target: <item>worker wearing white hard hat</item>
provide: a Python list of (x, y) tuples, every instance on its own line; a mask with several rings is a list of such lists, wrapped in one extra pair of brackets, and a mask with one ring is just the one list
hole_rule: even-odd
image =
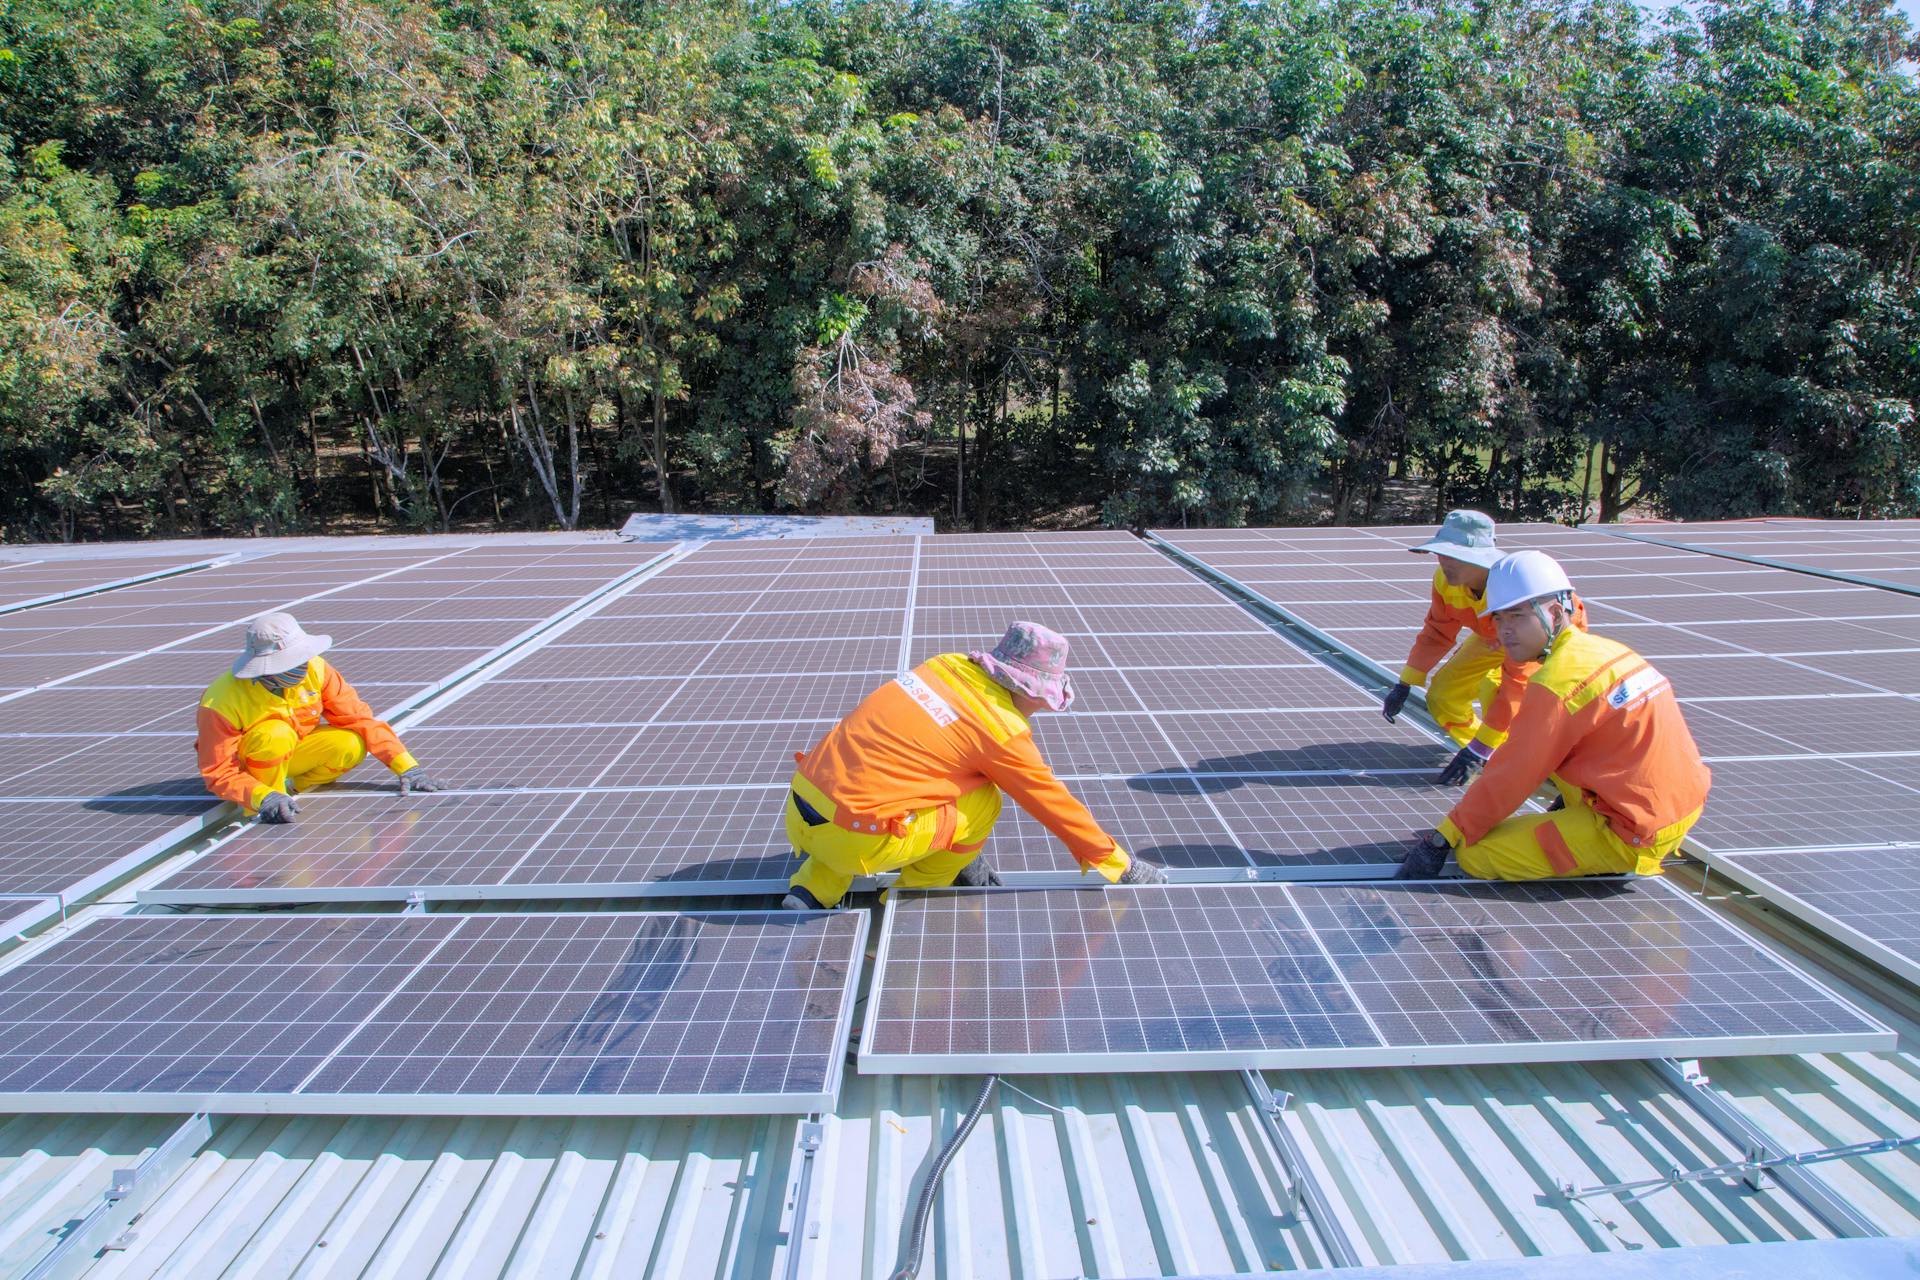
[[(1711, 780), (1666, 677), (1627, 646), (1580, 630), (1572, 622), (1573, 587), (1560, 565), (1543, 552), (1529, 550), (1501, 559), (1488, 575), (1484, 613), (1496, 623), (1502, 647), (1515, 660), (1537, 661), (1511, 728), (1511, 738), (1435, 830), (1420, 838), (1403, 862), (1397, 878), (1431, 878), (1439, 873), (1451, 849), (1464, 873), (1475, 878), (1512, 880), (1613, 873), (1656, 874), (1699, 817)], [(1560, 794), (1552, 812), (1517, 813), (1529, 796), (1550, 780)]]
[[(1384, 698), (1383, 714), (1392, 722), (1404, 707), (1412, 688), (1426, 686), (1427, 711), (1460, 748), (1437, 780), (1455, 786), (1471, 778), (1507, 739), (1531, 671), (1531, 663), (1511, 658), (1501, 647), (1495, 625), (1483, 612), (1489, 572), (1507, 554), (1496, 546), (1494, 521), (1482, 512), (1462, 509), (1450, 512), (1431, 539), (1408, 550), (1436, 557), (1428, 612), (1397, 682)], [(1585, 608), (1574, 596), (1573, 625), (1586, 628)]]

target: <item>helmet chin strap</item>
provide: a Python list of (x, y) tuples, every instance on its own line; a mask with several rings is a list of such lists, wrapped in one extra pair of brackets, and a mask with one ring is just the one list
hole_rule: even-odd
[[(1570, 602), (1565, 592), (1553, 596), (1543, 597), (1530, 602), (1530, 608), (1547, 636), (1547, 643), (1534, 660), (1543, 659), (1552, 647), (1553, 643), (1567, 626), (1570, 612)], [(1560, 620), (1557, 624), (1548, 607), (1552, 602), (1563, 605)]]

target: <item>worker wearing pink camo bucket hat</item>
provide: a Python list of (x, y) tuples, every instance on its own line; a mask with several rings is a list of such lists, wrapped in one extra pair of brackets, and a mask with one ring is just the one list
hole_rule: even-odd
[(1075, 695), (1066, 669), (1070, 644), (1064, 635), (1038, 624), (1016, 620), (991, 652), (973, 651), (968, 654), (969, 659), (983, 668), (999, 683), (1010, 690), (1039, 700), (1053, 712), (1063, 712), (1071, 706)]
[(1031, 622), (1014, 622), (991, 652), (940, 653), (879, 686), (812, 748), (799, 754), (784, 809), (785, 833), (801, 861), (782, 906), (792, 910), (836, 907), (857, 879), (898, 871), (898, 888), (993, 887), (1000, 881), (981, 856), (1008, 795), (1063, 843), (1082, 868), (1120, 885), (1164, 884), (1163, 871), (1123, 849), (1050, 769), (1035, 743), (1030, 718), (1041, 711), (1064, 711), (1073, 701), (1064, 636)]

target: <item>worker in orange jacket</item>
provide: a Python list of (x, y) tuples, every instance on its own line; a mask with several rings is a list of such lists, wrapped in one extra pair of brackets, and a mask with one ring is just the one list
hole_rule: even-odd
[[(1482, 512), (1462, 509), (1450, 512), (1432, 540), (1408, 550), (1418, 554), (1433, 554), (1437, 562), (1428, 612), (1397, 682), (1384, 698), (1383, 713), (1390, 723), (1396, 719), (1413, 689), (1431, 681), (1426, 697), (1428, 711), (1460, 749), (1437, 777), (1442, 785), (1460, 785), (1475, 775), (1508, 737), (1534, 664), (1508, 655), (1501, 646), (1494, 622), (1483, 613), (1489, 570), (1506, 555), (1495, 546), (1494, 521)], [(1583, 630), (1587, 625), (1585, 606), (1574, 596), (1573, 625)], [(1454, 648), (1462, 630), (1468, 633)]]
[(372, 753), (400, 777), (400, 792), (432, 792), (441, 787), (406, 749), (390, 726), (378, 718), (336, 669), (319, 656), (331, 646), (331, 636), (309, 634), (287, 613), (260, 615), (247, 626), (243, 655), (209, 686), (199, 705), (197, 751), (200, 770), (209, 791), (269, 823), (289, 822), (297, 813), (295, 794), (335, 780)]
[[(1666, 677), (1627, 646), (1577, 629), (1572, 622), (1572, 587), (1561, 567), (1542, 551), (1522, 551), (1499, 562), (1488, 577), (1485, 612), (1496, 621), (1502, 646), (1511, 654), (1538, 660), (1512, 726), (1512, 736), (1435, 831), (1418, 839), (1395, 878), (1432, 878), (1453, 849), (1461, 870), (1473, 878), (1513, 880), (1612, 873), (1660, 874), (1663, 859), (1675, 850), (1700, 816), (1711, 779)], [(1547, 780), (1560, 792), (1554, 807), (1545, 813), (1516, 814), (1527, 798)]]
[(992, 651), (939, 655), (874, 690), (810, 751), (797, 756), (798, 766), (784, 801), (786, 834), (803, 862), (782, 905), (793, 910), (836, 906), (856, 877), (899, 870), (898, 886), (910, 888), (998, 884), (990, 868), (976, 862), (1000, 813), (1003, 790), (1059, 838), (1085, 870), (1098, 870), (1110, 883), (1163, 883), (1160, 869), (1127, 853), (1053, 774), (1034, 743), (1029, 718), (1043, 711), (1064, 711), (1073, 700), (1065, 637), (1037, 624), (1015, 621)]

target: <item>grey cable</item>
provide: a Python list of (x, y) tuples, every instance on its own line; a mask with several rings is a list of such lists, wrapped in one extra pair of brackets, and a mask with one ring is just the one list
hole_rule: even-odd
[(912, 1230), (905, 1262), (893, 1275), (892, 1280), (916, 1280), (924, 1251), (926, 1234), (933, 1204), (943, 1175), (960, 1147), (977, 1123), (998, 1080), (998, 1075), (988, 1075), (984, 1080), (978, 1096), (954, 1133), (940, 1151), (928, 1173), (912, 1216)]

